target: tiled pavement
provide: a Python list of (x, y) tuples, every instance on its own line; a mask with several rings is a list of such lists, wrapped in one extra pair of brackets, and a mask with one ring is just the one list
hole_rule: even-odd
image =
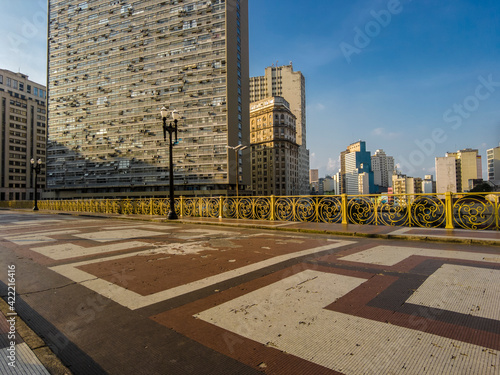
[(13, 315), (7, 317), (0, 313), (0, 374), (22, 375), (27, 374), (39, 375), (37, 374), (49, 375), (49, 373), (39, 360), (32, 350), (16, 332), (15, 328), (17, 317)]
[[(0, 289), (2, 297), (6, 296), (7, 265), (16, 265), (16, 310), (75, 374), (314, 374), (498, 374), (500, 370), (500, 255), (498, 233), (401, 228), (340, 226), (318, 223), (253, 222), (228, 220), (188, 219), (182, 223), (162, 222), (161, 218), (143, 218), (155, 221), (137, 221), (0, 211)], [(426, 238), (443, 242), (418, 241)], [(350, 237), (332, 235), (339, 232)], [(262, 230), (271, 227), (281, 231)]]

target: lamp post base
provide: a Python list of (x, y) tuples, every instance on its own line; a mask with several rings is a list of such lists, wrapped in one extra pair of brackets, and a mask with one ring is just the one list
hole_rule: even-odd
[(176, 213), (174, 212), (176, 211), (169, 211), (168, 216), (167, 214), (167, 219), (171, 220), (175, 220), (179, 218), (178, 217)]
[(35, 206), (33, 209), (33, 211), (38, 211), (39, 210), (38, 207)]

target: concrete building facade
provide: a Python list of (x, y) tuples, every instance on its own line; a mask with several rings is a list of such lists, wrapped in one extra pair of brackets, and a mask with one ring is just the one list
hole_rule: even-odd
[(438, 157), (435, 159), (436, 173), (436, 193), (453, 192), (465, 192), (469, 190), (469, 180), (473, 180), (482, 179), (482, 175), (481, 156), (478, 154), (478, 150), (474, 150), (469, 148), (453, 152), (448, 152), (445, 157)]
[[(148, 196), (164, 196), (168, 194), (169, 173), (173, 173), (176, 195), (233, 195), (238, 175), (244, 184), (250, 185), (250, 166), (248, 157), (243, 154), (242, 168), (236, 168), (236, 154), (226, 147), (249, 143), (248, 54), (248, 0), (186, 0), (182, 1), (82, 0), (49, 0), (48, 61), (49, 150), (48, 185), (50, 198)], [(163, 139), (160, 108), (179, 111), (179, 144), (174, 147), (173, 171), (169, 170), (169, 146)]]
[(46, 116), (46, 87), (28, 79), (27, 75), (0, 69), (0, 200), (30, 200), (34, 199), (35, 174), (32, 170), (30, 160), (36, 160), (41, 159), (42, 163), (41, 173), (38, 177), (38, 187), (45, 188), (46, 144), (47, 137)]
[(290, 108), (289, 104), (283, 97), (270, 97), (250, 104), (250, 134), (252, 169), (252, 191), (258, 196), (281, 195), (298, 195), (298, 165), (299, 147), (296, 141), (296, 119)]
[(306, 142), (306, 98), (305, 79), (303, 75), (300, 71), (294, 71), (291, 62), (288, 66), (273, 66), (265, 68), (265, 76), (250, 77), (250, 101), (253, 102), (259, 101), (271, 96), (278, 96), (283, 97), (290, 105), (291, 112), (296, 116), (296, 126), (297, 130), (296, 141), (299, 146), (299, 169), (298, 194), (309, 194), (309, 181), (308, 177), (309, 167), (309, 153)]
[(422, 179), (415, 177), (409, 177), (406, 175), (399, 173), (397, 173), (392, 176), (392, 194), (418, 194), (422, 193)]
[(432, 194), (436, 192), (436, 183), (433, 178), (433, 175), (425, 175), (423, 180), (422, 181), (422, 193), (428, 194)]
[(320, 184), (320, 190), (322, 190), (323, 194), (337, 194), (336, 186), (336, 182), (334, 178), (330, 176), (327, 176), (322, 180), (322, 184)]
[(461, 192), (461, 179), (456, 177), (460, 175), (459, 161), (454, 157), (435, 157), (436, 183), (436, 193), (455, 192)]

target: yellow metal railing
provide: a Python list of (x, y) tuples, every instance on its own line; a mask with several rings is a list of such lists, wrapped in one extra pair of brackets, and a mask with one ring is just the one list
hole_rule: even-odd
[[(271, 196), (211, 197), (180, 197), (175, 199), (175, 211), (179, 217), (203, 217), (308, 222), (317, 222), (367, 225), (401, 226), (435, 228), (439, 227), (448, 229), (459, 228), (477, 230), (499, 230), (500, 193), (446, 193), (441, 194), (359, 195), (297, 196)], [(39, 200), (38, 207), (42, 210), (48, 210), (135, 215), (166, 215), (169, 211), (169, 200), (160, 198), (139, 198), (135, 199), (71, 200)]]

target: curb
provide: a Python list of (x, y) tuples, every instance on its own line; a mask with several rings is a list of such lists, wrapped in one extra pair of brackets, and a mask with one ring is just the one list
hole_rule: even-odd
[[(35, 355), (48, 372), (53, 375), (72, 375), (72, 373), (60, 360), (40, 337), (25, 323), (20, 315), (16, 315), (16, 334), (20, 336), (23, 341)], [(0, 299), (0, 310), (3, 316), (7, 319), (7, 314), (9, 310), (9, 306), (2, 296)]]

